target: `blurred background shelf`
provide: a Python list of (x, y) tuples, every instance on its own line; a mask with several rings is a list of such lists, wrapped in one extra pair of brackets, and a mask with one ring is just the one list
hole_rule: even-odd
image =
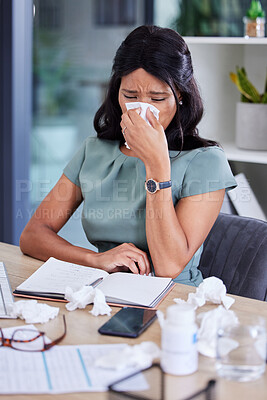
[(237, 148), (234, 142), (226, 142), (221, 144), (225, 152), (228, 159), (228, 160), (233, 161), (252, 163), (261, 164), (267, 165), (267, 151), (257, 151), (241, 149)]
[(267, 38), (256, 38), (234, 37), (199, 37), (187, 36), (183, 38), (185, 39), (185, 41), (189, 44), (196, 44), (194, 43), (201, 44), (236, 44), (253, 45), (257, 44), (262, 45), (266, 45), (267, 43)]
[(250, 78), (260, 92), (263, 93), (266, 76), (267, 54), (267, 38), (256, 39), (246, 39), (242, 37), (190, 37), (185, 38), (191, 52), (196, 80), (199, 85), (204, 104), (204, 116), (199, 126), (200, 135), (218, 141), (224, 149), (234, 174), (244, 173), (264, 212), (267, 216), (267, 187), (266, 183), (267, 171), (267, 151), (261, 151), (243, 150), (236, 147), (235, 142), (235, 129), (236, 105), (240, 100), (240, 96), (236, 88), (230, 80), (229, 73), (235, 71), (236, 66), (245, 67)]

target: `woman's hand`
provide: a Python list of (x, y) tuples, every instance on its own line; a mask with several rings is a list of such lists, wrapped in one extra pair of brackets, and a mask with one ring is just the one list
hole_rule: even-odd
[[(95, 261), (93, 267), (100, 268), (108, 272), (130, 271), (136, 274), (147, 275), (151, 272), (150, 264), (146, 253), (138, 248), (132, 243), (124, 243), (112, 249), (102, 253), (96, 253), (94, 257)], [(138, 265), (137, 267), (136, 262)]]
[(137, 109), (129, 110), (122, 115), (121, 127), (124, 132), (124, 135), (128, 145), (134, 151), (135, 155), (143, 161), (145, 165), (152, 165), (161, 161), (169, 161), (168, 146), (164, 130), (162, 126), (148, 107), (146, 115), (151, 126), (149, 126), (145, 120), (140, 116)]

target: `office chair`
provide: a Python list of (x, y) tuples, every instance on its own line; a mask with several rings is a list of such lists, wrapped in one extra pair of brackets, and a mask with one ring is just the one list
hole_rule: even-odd
[(220, 213), (214, 225), (204, 243), (204, 247), (199, 266), (204, 278), (211, 276), (215, 276), (223, 280), (229, 294), (232, 294), (267, 301), (267, 223), (263, 221), (251, 218), (227, 214)]

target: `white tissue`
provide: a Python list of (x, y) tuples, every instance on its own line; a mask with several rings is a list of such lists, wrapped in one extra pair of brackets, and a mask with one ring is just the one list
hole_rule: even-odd
[(93, 309), (89, 312), (95, 316), (102, 315), (110, 315), (112, 309), (106, 304), (105, 297), (101, 290), (97, 288), (93, 288), (92, 286), (83, 286), (82, 288), (75, 292), (69, 287), (66, 288), (65, 295), (65, 299), (70, 302), (65, 306), (68, 311), (72, 311), (78, 308), (83, 309), (89, 304), (94, 303)]
[[(151, 126), (146, 116), (147, 109), (149, 108), (150, 110), (158, 120), (159, 118), (159, 113), (160, 111), (154, 106), (148, 103), (140, 102), (131, 102), (129, 103), (125, 103), (127, 110), (141, 108), (140, 116)], [(126, 148), (130, 149), (126, 141), (125, 144)]]
[(94, 289), (95, 291), (94, 304), (93, 308), (90, 312), (91, 314), (95, 316), (102, 315), (108, 315), (110, 316), (112, 309), (108, 305), (106, 302), (105, 297), (103, 293), (100, 289), (96, 288)]
[(129, 102), (131, 103), (126, 103), (125, 105), (128, 111), (129, 110), (134, 109), (141, 108), (141, 111), (139, 115), (151, 126), (146, 116), (147, 109), (149, 108), (156, 118), (159, 119), (159, 113), (160, 111), (154, 106), (148, 103), (140, 102)]
[[(235, 301), (234, 299), (226, 295), (226, 288), (222, 280), (216, 277), (211, 277), (204, 279), (202, 283), (198, 287), (195, 293), (189, 293), (186, 303), (191, 304), (196, 308), (204, 305), (207, 301), (211, 302), (215, 304), (223, 304), (226, 309), (229, 309)], [(173, 300), (179, 304), (186, 302), (181, 299), (177, 298)]]
[(82, 288), (76, 291), (73, 291), (73, 289), (69, 287), (66, 287), (65, 294), (65, 299), (69, 301), (69, 302), (70, 303), (66, 304), (66, 309), (69, 311), (73, 311), (78, 308), (82, 309), (86, 307), (87, 304), (93, 303), (94, 297), (94, 288), (91, 286), (83, 286)]
[(157, 310), (156, 313), (158, 320), (159, 323), (161, 328), (163, 328), (165, 320), (164, 315), (164, 314), (161, 310)]
[[(238, 319), (236, 315), (233, 311), (226, 309), (220, 305), (215, 309), (207, 312), (201, 313), (197, 316), (197, 320), (201, 322), (200, 327), (198, 331), (198, 351), (205, 356), (212, 357), (216, 357), (216, 350), (217, 332), (218, 328), (225, 328), (226, 326), (233, 325), (238, 323)], [(232, 340), (228, 342), (225, 342), (225, 348), (224, 350), (225, 354), (237, 346), (235, 342), (234, 344)]]
[(112, 351), (107, 354), (102, 356), (95, 361), (95, 366), (101, 368), (117, 370), (122, 370), (128, 367), (135, 367), (140, 369), (149, 367), (152, 363), (154, 359), (160, 357), (160, 350), (158, 346), (153, 342), (145, 342), (133, 346), (127, 345), (122, 349), (116, 351)]
[(12, 312), (12, 316), (17, 317), (21, 319), (25, 319), (25, 323), (45, 323), (54, 318), (58, 315), (59, 311), (59, 307), (53, 307), (43, 303), (39, 303), (35, 300), (21, 300), (14, 303)]

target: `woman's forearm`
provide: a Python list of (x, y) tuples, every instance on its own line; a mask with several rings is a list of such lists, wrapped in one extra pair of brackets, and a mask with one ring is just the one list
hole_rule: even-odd
[[(146, 204), (146, 231), (147, 241), (155, 272), (157, 276), (169, 276), (173, 278), (177, 276), (183, 269), (186, 264), (189, 260), (189, 250), (186, 236), (177, 218), (172, 199), (171, 188), (159, 190), (154, 194), (147, 193)], [(159, 166), (156, 168), (146, 167), (147, 179), (153, 178), (160, 182), (170, 180), (170, 167), (166, 162), (161, 169)]]
[(177, 276), (183, 269), (186, 264), (189, 260), (189, 250), (186, 237), (180, 225), (175, 212), (171, 196), (171, 189), (164, 189), (154, 195), (147, 194), (146, 209), (146, 229), (147, 241), (155, 272), (157, 276), (169, 276), (173, 278)]
[(29, 229), (25, 229), (20, 238), (20, 247), (23, 253), (38, 259), (46, 261), (50, 257), (54, 257), (59, 259), (65, 261), (88, 266), (94, 266), (94, 258), (95, 252), (84, 248), (73, 245), (61, 237), (49, 227), (43, 225)]
[[(26, 254), (45, 261), (50, 257), (54, 257), (64, 261), (91, 267), (102, 269), (110, 273), (121, 271), (130, 271), (134, 273), (149, 274), (150, 270), (150, 265), (146, 253), (132, 244), (124, 243), (106, 252), (100, 253), (73, 245), (57, 235), (57, 233), (47, 226), (42, 224), (37, 227), (26, 227), (21, 237), (20, 244), (21, 250)], [(134, 260), (138, 261), (139, 269), (136, 266)]]

